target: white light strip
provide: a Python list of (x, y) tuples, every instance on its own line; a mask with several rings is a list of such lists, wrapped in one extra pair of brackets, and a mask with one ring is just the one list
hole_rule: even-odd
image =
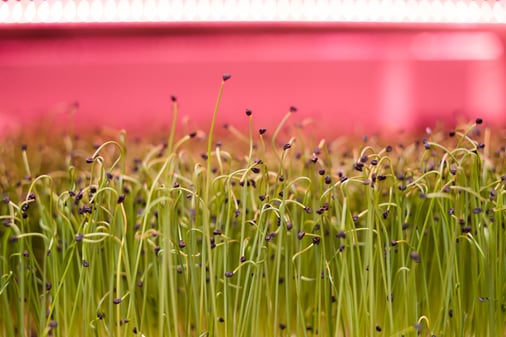
[(302, 22), (324, 22), (333, 23), (346, 22), (369, 23), (457, 23), (506, 24), (506, 0), (497, 1), (493, 0), (18, 0), (2, 0), (0, 4), (0, 24), (35, 23), (82, 23), (91, 22), (102, 23), (125, 22)]

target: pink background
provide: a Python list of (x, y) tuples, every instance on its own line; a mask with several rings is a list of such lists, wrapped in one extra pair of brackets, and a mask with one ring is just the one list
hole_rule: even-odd
[(193, 25), (145, 25), (113, 25), (17, 26), (0, 28), (0, 132), (24, 126), (40, 117), (58, 123), (67, 123), (70, 103), (77, 101), (81, 104), (76, 120), (79, 128), (102, 126), (145, 132), (168, 125), (170, 121), (170, 95), (176, 95), (180, 103), (180, 115), (189, 119), (190, 127), (207, 128), (212, 112), (223, 73), (228, 72), (233, 76), (226, 84), (218, 123), (232, 123), (242, 128), (246, 125), (245, 108), (252, 108), (256, 127), (274, 127), (292, 104), (299, 109), (293, 120), (313, 119), (317, 134), (336, 135), (343, 132), (369, 132), (381, 129), (410, 129), (431, 126), (439, 119), (452, 125), (458, 117), (473, 118), (482, 117), (489, 123), (506, 126), (504, 34), (502, 28), (401, 26), (397, 27), (310, 25), (209, 24)]

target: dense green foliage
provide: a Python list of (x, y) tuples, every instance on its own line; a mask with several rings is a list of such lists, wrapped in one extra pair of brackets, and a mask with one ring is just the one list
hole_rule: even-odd
[(217, 144), (199, 133), (183, 136), (176, 142), (173, 129), (166, 144), (158, 145), (127, 141), (125, 133), (91, 151), (88, 137), (64, 136), (64, 142), (49, 141), (37, 149), (37, 145), (21, 146), (21, 140), (9, 140), (2, 151), (0, 191), (4, 199), (0, 206), (0, 336), (274, 336), (429, 336), (504, 336), (506, 321), (506, 156), (503, 133), (474, 123), (450, 132), (427, 132), (424, 138), (393, 142), (391, 147), (377, 137), (356, 141), (341, 138), (315, 143), (296, 128), (291, 130), (299, 136), (281, 142), (284, 119), (277, 130), (260, 135), (251, 128), (249, 137), (236, 134)]

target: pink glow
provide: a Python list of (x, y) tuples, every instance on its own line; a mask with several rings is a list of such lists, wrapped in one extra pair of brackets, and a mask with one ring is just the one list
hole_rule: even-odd
[[(431, 31), (429, 35), (420, 35), (420, 30), (337, 29), (321, 27), (316, 29), (260, 27), (234, 29), (230, 27), (196, 27), (192, 28), (118, 29), (110, 28), (90, 28), (0, 30), (0, 130), (26, 124), (36, 116), (63, 121), (67, 107), (76, 100), (80, 102), (78, 126), (84, 128), (100, 125), (137, 131), (170, 124), (170, 94), (178, 96), (182, 116), (188, 116), (192, 127), (207, 128), (215, 101), (221, 76), (226, 71), (234, 77), (227, 83), (218, 123), (232, 123), (244, 128), (246, 121), (243, 112), (246, 107), (253, 109), (255, 127), (274, 127), (291, 104), (300, 108), (293, 121), (309, 118), (317, 122), (317, 134), (335, 136), (342, 132), (370, 132), (386, 126), (390, 129), (407, 129), (426, 126), (438, 119), (452, 121), (457, 113), (473, 118), (478, 115), (491, 123), (506, 125), (504, 91), (504, 70), (503, 39), (501, 33)], [(453, 42), (437, 53), (442, 41)]]

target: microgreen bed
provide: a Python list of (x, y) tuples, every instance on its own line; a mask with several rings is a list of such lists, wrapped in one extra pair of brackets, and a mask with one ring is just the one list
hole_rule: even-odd
[[(328, 140), (310, 138), (301, 127), (289, 127), (288, 119), (297, 109), (291, 108), (275, 130), (252, 129), (253, 112), (245, 110), (251, 126), (245, 133), (229, 125), (216, 140), (215, 121), (227, 76), (223, 78), (210, 129), (181, 135), (176, 129), (178, 102), (173, 96), (173, 125), (164, 142), (129, 140), (124, 132), (95, 146), (88, 137), (78, 137), (69, 129), (62, 138), (46, 132), (43, 144), (27, 132), (6, 139), (0, 153), (0, 189), (3, 199), (0, 206), (0, 336), (417, 336), (506, 336), (506, 155), (504, 130), (487, 126), (480, 119), (451, 129), (427, 130), (423, 135), (403, 134), (397, 139), (376, 136), (360, 139), (337, 137)], [(96, 139), (107, 137), (96, 133)]]

